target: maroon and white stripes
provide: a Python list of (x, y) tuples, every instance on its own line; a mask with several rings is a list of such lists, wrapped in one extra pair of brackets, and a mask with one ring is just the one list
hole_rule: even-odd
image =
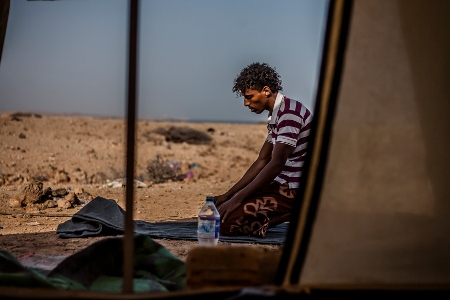
[(306, 107), (298, 101), (286, 97), (278, 93), (272, 114), (267, 127), (268, 131), (267, 141), (273, 144), (282, 143), (295, 147), (294, 151), (288, 159), (283, 170), (274, 180), (281, 184), (288, 183), (290, 188), (298, 188), (299, 184), (307, 148), (308, 136), (309, 138), (312, 115)]

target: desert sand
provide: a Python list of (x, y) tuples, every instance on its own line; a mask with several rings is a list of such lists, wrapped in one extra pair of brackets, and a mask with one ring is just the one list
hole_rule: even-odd
[[(60, 239), (56, 232), (57, 226), (69, 219), (89, 201), (98, 196), (116, 201), (125, 210), (125, 187), (118, 183), (125, 177), (126, 123), (124, 119), (105, 118), (86, 116), (70, 116), (45, 115), (32, 113), (2, 112), (0, 116), (0, 205), (0, 247), (19, 258), (32, 254), (68, 256), (105, 237)], [(138, 121), (136, 135), (136, 180), (144, 186), (135, 190), (133, 219), (151, 222), (196, 220), (197, 214), (204, 202), (207, 195), (217, 195), (224, 192), (241, 177), (255, 159), (266, 136), (266, 124), (202, 123), (150, 121)], [(70, 196), (48, 195), (46, 202), (26, 203), (23, 198), (24, 190), (36, 181), (42, 183), (42, 188), (53, 191), (64, 189), (75, 194), (76, 201), (61, 201)], [(181, 259), (185, 260), (190, 250), (197, 246), (197, 242), (159, 239), (160, 243)], [(264, 247), (277, 248), (269, 245)]]

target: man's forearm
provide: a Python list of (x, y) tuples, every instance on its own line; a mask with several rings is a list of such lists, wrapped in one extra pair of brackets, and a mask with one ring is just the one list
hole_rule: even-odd
[(285, 166), (287, 159), (294, 149), (294, 148), (288, 145), (280, 143), (276, 145), (270, 161), (260, 170), (258, 172), (254, 177), (252, 181), (245, 185), (240, 192), (240, 198), (242, 199), (247, 197), (259, 191), (264, 188), (269, 184), (281, 173)]
[(244, 188), (253, 181), (260, 172), (266, 165), (266, 163), (260, 160), (256, 160), (250, 167), (239, 181), (229, 189), (226, 193), (229, 198), (230, 198), (237, 192)]
[(271, 183), (275, 178), (283, 169), (284, 165), (271, 161), (269, 164), (265, 165), (263, 169), (255, 176), (253, 180), (252, 180), (241, 189), (242, 196), (245, 198), (249, 196), (262, 189)]

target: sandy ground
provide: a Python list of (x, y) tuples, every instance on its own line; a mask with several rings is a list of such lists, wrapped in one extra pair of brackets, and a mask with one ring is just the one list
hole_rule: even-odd
[[(3, 112), (0, 116), (0, 230), (0, 248), (10, 252), (19, 258), (32, 254), (67, 256), (104, 237), (64, 239), (57, 238), (56, 230), (58, 224), (66, 221), (86, 203), (96, 196), (112, 199), (125, 209), (125, 187), (112, 187), (115, 180), (125, 177), (125, 159), (126, 125), (125, 120), (74, 116), (45, 116), (41, 115)], [(216, 195), (224, 192), (240, 178), (256, 157), (266, 136), (266, 124), (197, 123), (140, 121), (137, 125), (136, 179), (148, 186), (135, 189), (134, 210), (134, 219), (152, 222), (194, 220), (207, 195)], [(19, 204), (26, 188), (37, 178), (42, 184), (43, 189), (77, 191), (78, 199), (70, 207), (70, 202), (58, 201), (69, 197), (49, 197), (57, 207), (41, 203)], [(172, 129), (194, 130), (212, 139), (208, 142), (199, 143), (196, 139), (181, 142), (167, 140), (163, 133)], [(160, 243), (184, 261), (190, 250), (197, 246), (197, 242), (159, 239)], [(158, 178), (151, 176), (157, 157), (159, 162), (177, 171), (178, 177), (158, 184)], [(263, 246), (273, 248), (277, 246)]]

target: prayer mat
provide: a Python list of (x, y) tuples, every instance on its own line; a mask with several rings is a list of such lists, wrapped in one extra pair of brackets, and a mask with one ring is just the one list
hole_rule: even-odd
[[(124, 217), (125, 211), (113, 200), (100, 197), (96, 197), (82, 208), (82, 209), (73, 215), (71, 219), (59, 224), (56, 231), (60, 238), (76, 238), (98, 236), (103, 236), (123, 234), (124, 228)], [(147, 235), (153, 238), (160, 238), (196, 241), (197, 221), (183, 222), (148, 222), (140, 220), (134, 220), (134, 232)], [(272, 244), (277, 245), (284, 244), (289, 223), (283, 223), (268, 230), (265, 238), (250, 236), (219, 236), (219, 242), (238, 243)]]

